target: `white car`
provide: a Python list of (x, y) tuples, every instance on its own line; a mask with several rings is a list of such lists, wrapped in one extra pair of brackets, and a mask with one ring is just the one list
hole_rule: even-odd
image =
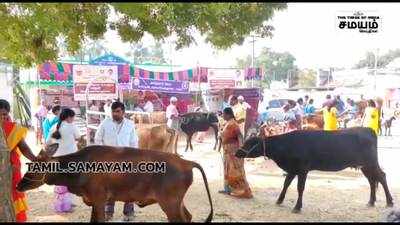
[(265, 122), (266, 120), (274, 118), (277, 121), (283, 121), (284, 119), (283, 105), (287, 104), (290, 99), (271, 99), (273, 100), (269, 100), (267, 104), (261, 104), (266, 107), (265, 108), (260, 110), (260, 116), (259, 120), (263, 120)]

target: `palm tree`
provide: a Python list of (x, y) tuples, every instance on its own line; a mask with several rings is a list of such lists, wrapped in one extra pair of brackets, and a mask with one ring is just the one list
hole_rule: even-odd
[(20, 82), (19, 75), (19, 68), (13, 67), (13, 73), (11, 84), (13, 88), (13, 93), (14, 103), (13, 105), (14, 119), (19, 121), (22, 125), (26, 127), (30, 127), (31, 125), (31, 118), (32, 120), (31, 114), (30, 103), (29, 98), (22, 86)]

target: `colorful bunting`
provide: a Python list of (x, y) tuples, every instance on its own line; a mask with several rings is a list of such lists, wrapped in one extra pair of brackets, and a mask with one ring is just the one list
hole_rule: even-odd
[(262, 77), (262, 68), (247, 68), (243, 71), (245, 71), (245, 80), (260, 80)]
[[(154, 79), (161, 80), (170, 80), (183, 81), (198, 82), (200, 77), (200, 82), (204, 83), (208, 82), (208, 68), (204, 67), (197, 67), (197, 68), (180, 71), (170, 72), (159, 72), (151, 71), (139, 68), (129, 64), (123, 65), (118, 65), (118, 79), (119, 83), (124, 84), (128, 83), (134, 78)], [(38, 66), (38, 70), (41, 81), (53, 81), (55, 82), (68, 81), (72, 82), (73, 77), (72, 74), (72, 64), (66, 63), (57, 63), (47, 62)], [(262, 68), (244, 68), (244, 74), (245, 80), (250, 80), (254, 79), (259, 80), (262, 78), (263, 71)]]
[[(55, 63), (48, 62), (41, 64), (38, 68), (39, 76), (41, 81), (53, 81), (57, 82), (64, 81), (71, 81), (73, 80), (72, 69), (72, 65), (74, 64), (60, 63)], [(127, 64), (128, 65), (118, 65), (118, 79), (119, 83), (129, 83), (131, 74), (130, 73), (131, 66)]]
[(158, 80), (167, 80), (186, 81), (197, 82), (197, 72), (198, 70), (201, 77), (201, 82), (207, 82), (207, 68), (201, 68), (201, 70), (196, 69), (192, 69), (180, 71), (170, 72), (160, 72), (150, 71), (132, 66), (130, 67), (131, 69), (130, 74), (131, 78), (157, 79)]

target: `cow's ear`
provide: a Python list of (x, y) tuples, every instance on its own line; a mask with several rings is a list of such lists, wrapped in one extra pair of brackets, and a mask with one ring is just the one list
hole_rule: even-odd
[(40, 161), (45, 159), (46, 157), (46, 152), (42, 149), (37, 156), (36, 159)]
[(59, 144), (58, 143), (54, 143), (54, 144), (49, 145), (45, 147), (45, 152), (48, 157), (52, 157), (56, 152), (59, 146)]

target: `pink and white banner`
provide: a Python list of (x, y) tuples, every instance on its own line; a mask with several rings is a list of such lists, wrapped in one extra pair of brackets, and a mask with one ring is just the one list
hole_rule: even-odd
[(118, 67), (116, 66), (85, 65), (73, 65), (74, 94), (75, 101), (82, 101), (86, 99), (85, 95), (86, 93), (87, 86), (90, 82), (91, 84), (88, 95), (88, 100), (101, 100), (114, 99), (118, 97), (117, 87), (118, 71)]

